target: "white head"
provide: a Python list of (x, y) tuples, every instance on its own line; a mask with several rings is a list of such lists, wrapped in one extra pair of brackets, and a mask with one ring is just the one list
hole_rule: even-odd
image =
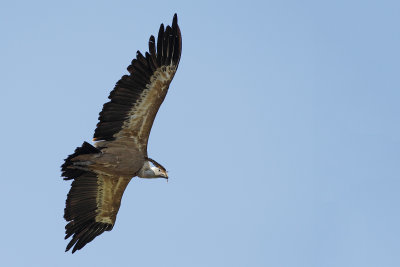
[(153, 178), (164, 178), (168, 179), (168, 175), (167, 171), (162, 169), (158, 167), (151, 167), (151, 169), (154, 173), (155, 177)]
[[(149, 160), (148, 162), (147, 160), (140, 171), (139, 170), (138, 177), (143, 178), (163, 178), (168, 179), (168, 174), (164, 167), (163, 168), (160, 164), (156, 163), (159, 166), (154, 166), (152, 167), (151, 168)], [(153, 159), (152, 162), (155, 162)]]

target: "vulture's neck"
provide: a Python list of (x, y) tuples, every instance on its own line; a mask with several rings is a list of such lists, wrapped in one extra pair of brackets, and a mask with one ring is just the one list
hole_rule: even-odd
[(156, 176), (155, 172), (151, 169), (150, 165), (148, 163), (144, 165), (149, 165), (149, 167), (147, 168), (142, 168), (139, 173), (138, 176), (138, 177), (143, 178), (158, 178), (158, 176)]

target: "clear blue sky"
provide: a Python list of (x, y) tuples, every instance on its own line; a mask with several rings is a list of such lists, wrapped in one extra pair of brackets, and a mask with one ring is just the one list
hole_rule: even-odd
[[(345, 267), (364, 266), (400, 266), (400, 216), (399, 212), (400, 192), (400, 5), (397, 1), (185, 1), (10, 1), (0, 3), (1, 155), (1, 266), (213, 266)], [(60, 179), (60, 166), (64, 158), (85, 140), (91, 140), (100, 110), (114, 84), (123, 74), (137, 50), (146, 51), (149, 35), (157, 33), (160, 23), (170, 24), (177, 11), (183, 38), (183, 52), (179, 69), (155, 122), (150, 138), (149, 155), (167, 167), (171, 182), (133, 179), (125, 193), (115, 227), (73, 255), (65, 252), (63, 208), (70, 183)]]

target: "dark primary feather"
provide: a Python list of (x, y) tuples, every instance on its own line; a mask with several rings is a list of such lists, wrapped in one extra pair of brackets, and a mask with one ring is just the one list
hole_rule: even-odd
[(163, 44), (164, 28), (164, 24), (161, 24), (160, 27), (157, 40), (157, 51), (156, 56), (157, 60), (157, 64), (160, 66), (162, 65), (163, 51)]

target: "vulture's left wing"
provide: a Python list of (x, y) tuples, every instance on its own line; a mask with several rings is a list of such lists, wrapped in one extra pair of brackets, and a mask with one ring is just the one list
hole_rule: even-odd
[[(114, 89), (109, 96), (110, 101), (105, 104), (99, 116), (99, 122), (94, 134), (94, 141), (115, 141), (122, 142), (128, 148), (133, 146), (147, 156), (147, 144), (152, 125), (159, 108), (163, 101), (167, 93), (170, 84), (175, 74), (180, 60), (182, 44), (181, 35), (177, 20), (177, 15), (175, 14), (173, 20), (172, 27), (168, 26), (164, 29), (164, 25), (161, 24), (156, 45), (154, 36), (151, 36), (149, 42), (149, 52), (146, 52), (144, 57), (138, 50), (136, 58), (128, 68), (130, 75), (123, 76), (117, 83)], [(101, 147), (104, 142), (98, 142), (96, 146)]]
[[(64, 218), (69, 222), (66, 226), (66, 239), (72, 236), (71, 240), (67, 246), (66, 251), (73, 247), (72, 253), (82, 248), (96, 237), (105, 231), (109, 231), (113, 228), (120, 205), (123, 194), (130, 180), (130, 177), (124, 177), (110, 176), (88, 171), (89, 172), (85, 172), (72, 182), (71, 189), (67, 197)], [(65, 169), (64, 171), (70, 172), (70, 170)]]

